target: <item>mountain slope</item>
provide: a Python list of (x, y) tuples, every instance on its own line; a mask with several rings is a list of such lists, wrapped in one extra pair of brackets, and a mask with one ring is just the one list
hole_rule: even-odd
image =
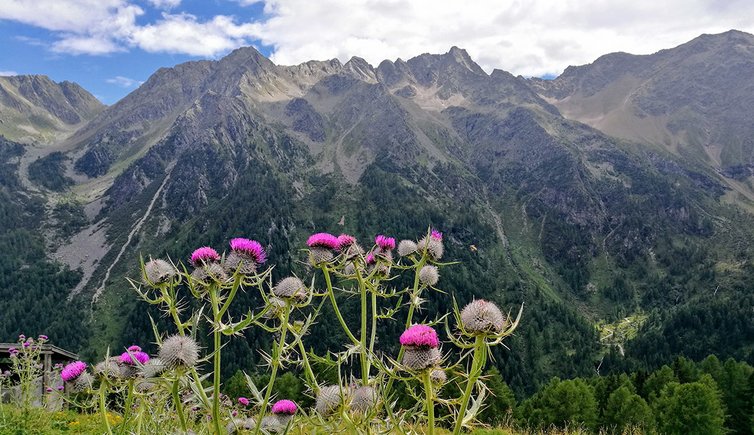
[[(599, 319), (611, 322), (634, 312), (649, 313), (652, 338), (627, 357), (641, 359), (655, 350), (658, 341), (678, 333), (679, 327), (667, 328), (707, 304), (711, 287), (720, 306), (731, 306), (748, 287), (741, 285), (752, 255), (752, 217), (720, 199), (730, 190), (713, 170), (656, 144), (612, 137), (577, 121), (566, 119), (559, 105), (575, 87), (565, 81), (537, 84), (498, 70), (488, 75), (463, 50), (454, 47), (443, 55), (421, 55), (406, 61), (384, 61), (376, 68), (357, 57), (343, 64), (336, 60), (278, 67), (251, 48), (242, 48), (217, 61), (192, 62), (160, 70), (138, 89), (97, 116), (59, 146), (68, 151), (59, 161), (74, 184), (67, 190), (82, 203), (77, 215), (86, 214), (65, 232), (54, 221), (41, 224), (58, 233), (59, 239), (48, 238), (55, 256), (72, 269), (80, 269), (82, 278), (72, 290), (73, 300), (92, 304), (88, 352), (118, 347), (130, 341), (150, 342), (151, 330), (142, 306), (136, 305), (123, 276), (133, 276), (140, 253), (183, 259), (196, 245), (222, 246), (229, 237), (248, 236), (261, 240), (276, 265), (275, 276), (294, 271), (302, 276), (310, 273), (298, 262), (297, 249), (312, 231), (348, 232), (368, 241), (376, 232), (413, 238), (431, 224), (446, 233), (448, 258), (463, 261), (443, 274), (442, 287), (448, 294), (431, 297), (430, 310), (448, 311), (452, 295), (462, 302), (479, 296), (507, 304), (528, 303), (521, 334), (510, 343), (512, 351), (498, 354), (505, 377), (519, 391), (531, 391), (552, 376), (571, 376), (591, 372), (605, 352), (592, 325)], [(746, 345), (751, 321), (738, 312), (736, 319), (747, 331), (731, 340), (692, 338), (704, 332), (692, 324), (683, 333), (690, 334), (684, 345), (668, 350), (672, 355), (700, 348), (745, 359), (753, 355)], [(257, 357), (253, 350), (269, 339), (253, 332), (233, 344), (226, 369), (250, 368)], [(328, 335), (326, 322), (315, 334), (320, 349), (337, 345), (340, 338)], [(387, 326), (385, 342), (400, 331)], [(244, 294), (248, 307), (259, 302)], [(555, 96), (557, 83), (567, 90)]]

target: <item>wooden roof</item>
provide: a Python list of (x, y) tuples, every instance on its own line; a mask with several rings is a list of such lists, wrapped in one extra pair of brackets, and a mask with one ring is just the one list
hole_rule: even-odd
[[(44, 354), (56, 354), (72, 360), (78, 360), (79, 356), (74, 353), (51, 344), (43, 344), (41, 353)], [(9, 348), (19, 348), (22, 346), (18, 343), (0, 343), (0, 354), (5, 354), (9, 353)]]

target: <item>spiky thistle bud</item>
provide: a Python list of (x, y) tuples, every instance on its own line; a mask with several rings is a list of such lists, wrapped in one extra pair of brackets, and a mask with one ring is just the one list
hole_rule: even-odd
[(308, 288), (299, 278), (291, 276), (292, 277), (287, 277), (278, 282), (278, 283), (272, 290), (274, 295), (281, 298), (285, 298), (294, 299), (298, 301), (303, 301), (307, 298), (309, 290)]
[(432, 265), (425, 265), (420, 269), (419, 274), (419, 280), (423, 283), (428, 286), (434, 286), (438, 282), (439, 278), (439, 273), (437, 267)]
[(375, 389), (370, 386), (363, 386), (353, 389), (351, 395), (351, 410), (360, 413), (368, 413), (374, 406), (377, 400), (377, 395)]
[(98, 376), (112, 379), (116, 379), (124, 377), (123, 374), (122, 364), (119, 361), (119, 357), (111, 357), (95, 365), (93, 369), (94, 374)]
[(447, 375), (444, 369), (438, 368), (434, 368), (430, 373), (430, 381), (436, 385), (440, 386), (445, 384), (447, 380)]
[(191, 274), (192, 279), (205, 285), (209, 284), (213, 281), (224, 282), (228, 280), (228, 275), (222, 266), (217, 263), (211, 263), (209, 264), (200, 266), (193, 270)]
[(159, 351), (159, 359), (163, 362), (166, 367), (171, 368), (184, 367), (189, 368), (193, 367), (197, 364), (199, 357), (199, 347), (195, 340), (188, 336), (174, 335), (167, 338), (163, 341)]
[(159, 357), (156, 358), (151, 358), (141, 369), (141, 373), (144, 378), (153, 378), (157, 377), (169, 368), (164, 361)]
[(285, 310), (287, 305), (286, 301), (280, 298), (276, 297), (271, 297), (268, 301), (268, 307), (269, 307), (267, 311), (264, 315), (265, 318), (272, 319), (277, 317)]
[(429, 256), (434, 260), (440, 260), (442, 257), (444, 252), (444, 248), (442, 240), (442, 233), (436, 230), (432, 230), (431, 234), (422, 238), (418, 243), (418, 248), (422, 253), (425, 249), (427, 251)]
[(416, 242), (409, 240), (401, 240), (398, 245), (397, 251), (399, 255), (403, 257), (407, 256), (416, 252), (418, 248)]
[(333, 260), (334, 256), (333, 251), (327, 248), (319, 247), (310, 247), (309, 254), (309, 258), (310, 264), (315, 266), (321, 264), (329, 262)]
[(71, 387), (73, 392), (82, 392), (87, 390), (91, 388), (93, 383), (93, 377), (88, 372), (84, 372), (69, 384)]
[(462, 326), (465, 331), (471, 333), (500, 333), (505, 329), (507, 322), (507, 318), (494, 303), (481, 299), (474, 300), (464, 307), (460, 314)]
[(337, 385), (329, 385), (321, 388), (316, 398), (315, 408), (318, 413), (324, 417), (326, 417), (334, 413), (338, 408), (342, 402), (342, 396), (341, 387)]
[(161, 259), (152, 259), (144, 265), (144, 279), (146, 284), (154, 286), (168, 282), (177, 275), (177, 271), (173, 265), (166, 261)]

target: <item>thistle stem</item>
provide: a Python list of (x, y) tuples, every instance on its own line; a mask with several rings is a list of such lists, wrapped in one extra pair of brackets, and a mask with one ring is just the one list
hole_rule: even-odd
[(367, 291), (362, 279), (361, 278), (359, 273), (357, 271), (361, 301), (361, 327), (359, 345), (360, 349), (362, 382), (364, 386), (368, 385), (369, 371), (369, 364), (367, 350), (367, 326), (368, 320)]
[(277, 371), (281, 363), (281, 355), (286, 343), (286, 338), (290, 313), (290, 306), (287, 301), (281, 324), (280, 342), (274, 346), (272, 354), (271, 367), (271, 373), (269, 381), (265, 391), (265, 395), (261, 407), (260, 412), (257, 418), (254, 434), (258, 435), (261, 428), (262, 421), (268, 405), (276, 378)]
[(183, 409), (182, 402), (180, 398), (179, 391), (179, 386), (180, 376), (174, 380), (171, 392), (176, 410), (178, 414), (181, 426), (183, 433), (187, 433), (187, 426)]
[(329, 270), (325, 267), (322, 268), (323, 271), (329, 297), (335, 313), (343, 329), (348, 337), (354, 345), (358, 346), (360, 342), (352, 333), (348, 327), (339, 309), (334, 293), (329, 272)]
[(486, 363), (487, 353), (487, 346), (483, 335), (477, 335), (475, 339), (474, 350), (471, 369), (465, 390), (461, 400), (461, 406), (454, 429), (453, 434), (458, 435), (463, 427), (463, 423), (468, 406), (469, 401), (475, 384), (479, 377)]
[(214, 322), (213, 327), (214, 349), (213, 366), (213, 390), (212, 413), (212, 420), (216, 434), (221, 434), (220, 413), (219, 407), (220, 403), (220, 377), (221, 355), (221, 333), (220, 328), (221, 320), (219, 308), (219, 303), (217, 295), (217, 286), (213, 284), (209, 291), (213, 313)]
[(434, 435), (435, 431), (434, 402), (434, 391), (430, 376), (431, 369), (425, 369), (422, 375), (424, 386), (425, 391), (426, 403), (428, 422), (428, 429), (427, 431), (428, 435)]
[(103, 380), (100, 385), (99, 390), (99, 403), (100, 413), (102, 417), (103, 424), (106, 428), (107, 434), (112, 435), (112, 431), (109, 422), (107, 418), (106, 397), (106, 382)]
[(318, 386), (313, 371), (309, 362), (308, 355), (302, 341), (299, 336), (298, 344), (301, 354), (302, 361), (303, 363), (304, 373), (308, 382), (310, 387), (315, 394), (318, 393)]

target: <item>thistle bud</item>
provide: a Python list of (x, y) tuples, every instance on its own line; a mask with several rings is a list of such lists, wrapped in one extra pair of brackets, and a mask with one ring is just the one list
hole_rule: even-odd
[(473, 333), (500, 333), (505, 329), (507, 322), (507, 318), (494, 303), (479, 299), (474, 300), (463, 308), (460, 315), (463, 328), (466, 332)]
[(193, 367), (197, 364), (199, 357), (199, 348), (196, 342), (191, 337), (178, 335), (174, 335), (164, 340), (159, 351), (159, 358), (166, 367), (171, 368), (184, 367), (188, 368)]
[(416, 242), (409, 240), (401, 240), (398, 245), (397, 249), (399, 256), (405, 257), (416, 252), (418, 248)]
[(374, 406), (377, 400), (377, 395), (375, 389), (369, 386), (361, 386), (353, 390), (351, 396), (351, 409), (356, 412), (361, 413), (368, 413)]
[(439, 273), (437, 267), (432, 265), (425, 265), (420, 269), (419, 274), (419, 280), (424, 284), (428, 286), (434, 286), (438, 282), (439, 278)]
[(294, 299), (300, 301), (306, 300), (309, 289), (298, 277), (288, 277), (281, 280), (273, 289), (273, 294), (280, 298), (285, 298)]
[(166, 261), (159, 259), (154, 259), (144, 264), (144, 273), (145, 283), (149, 285), (156, 285), (168, 282), (178, 273), (174, 266)]
[(324, 417), (326, 417), (334, 413), (338, 408), (342, 402), (342, 398), (341, 387), (337, 385), (329, 385), (321, 388), (316, 398), (315, 408), (318, 413)]

